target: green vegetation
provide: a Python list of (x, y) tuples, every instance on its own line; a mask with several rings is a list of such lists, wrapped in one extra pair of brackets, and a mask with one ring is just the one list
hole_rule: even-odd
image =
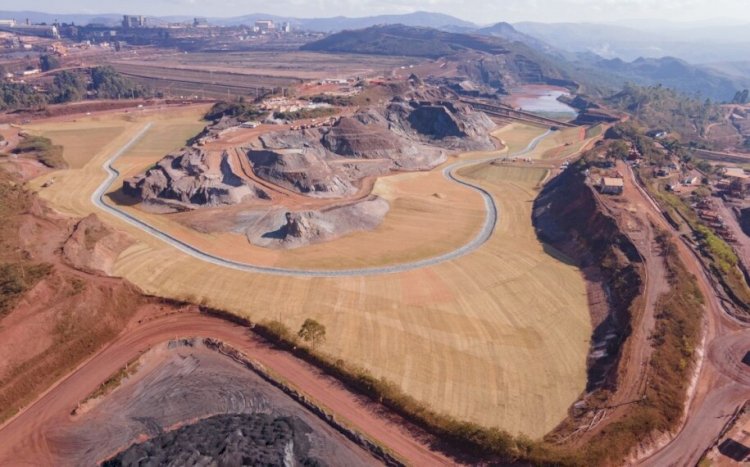
[(298, 336), (305, 342), (311, 342), (314, 348), (318, 344), (325, 341), (326, 333), (326, 327), (313, 319), (308, 318), (304, 322), (298, 332)]
[[(88, 90), (99, 98), (111, 99), (140, 98), (149, 96), (148, 90), (142, 86), (135, 84), (115, 71), (111, 66), (100, 66), (87, 71), (77, 72), (65, 70), (56, 73), (51, 84), (41, 91), (30, 85), (22, 83), (0, 83), (0, 110), (36, 109), (43, 108), (50, 103), (56, 104), (77, 101), (85, 98)], [(50, 60), (55, 57), (50, 56)]]
[(689, 273), (679, 258), (676, 248), (667, 235), (662, 233), (657, 239), (661, 245), (671, 290), (660, 297), (657, 303), (656, 323), (652, 338), (653, 352), (649, 364), (648, 383), (641, 401), (633, 404), (624, 417), (609, 425), (588, 442), (585, 451), (582, 455), (585, 465), (601, 465), (621, 462), (633, 448), (656, 432), (672, 431), (676, 429), (682, 416), (686, 393), (695, 361), (695, 351), (701, 340), (702, 307), (704, 300), (694, 276)]
[(327, 117), (336, 114), (337, 110), (332, 107), (318, 107), (320, 108), (302, 109), (296, 111), (282, 112), (278, 112), (274, 113), (274, 118), (293, 121), (294, 120), (309, 119)]
[[(686, 200), (666, 190), (664, 185), (652, 177), (652, 167), (643, 167), (638, 173), (645, 187), (674, 225), (686, 223), (691, 230), (714, 272), (723, 284), (728, 293), (735, 297), (735, 302), (746, 310), (750, 310), (750, 288), (746, 282), (743, 274), (738, 267), (738, 259), (731, 246), (713, 232), (699, 217)], [(632, 125), (619, 125), (610, 129), (607, 134), (607, 138), (619, 138), (629, 141), (639, 149), (646, 160), (655, 165), (663, 165), (667, 156), (664, 152), (657, 149), (652, 139), (642, 134), (639, 129)], [(711, 173), (716, 169), (709, 164), (698, 161), (697, 167), (707, 173)], [(681, 153), (679, 144), (670, 151), (683, 160), (690, 159)], [(694, 196), (706, 195), (705, 190), (697, 189)]]
[(736, 104), (740, 104), (742, 105), (750, 103), (750, 90), (746, 89), (742, 90), (744, 91), (737, 91), (737, 92), (730, 103)]
[(52, 55), (45, 54), (40, 57), (40, 67), (43, 72), (50, 71), (54, 69), (60, 68), (60, 61), (56, 56)]
[(81, 403), (85, 403), (91, 400), (105, 396), (109, 394), (114, 390), (121, 385), (124, 380), (136, 373), (140, 365), (140, 356), (130, 361), (124, 366), (97, 387), (97, 389), (84, 399)]
[(707, 99), (703, 101), (689, 97), (676, 91), (658, 85), (646, 87), (638, 86), (627, 83), (622, 91), (607, 99), (609, 105), (632, 114), (636, 119), (653, 129), (660, 129), (681, 134), (687, 141), (700, 142), (705, 136), (709, 124), (722, 121), (723, 117), (723, 112), (721, 108)]
[(0, 319), (9, 313), (23, 294), (29, 290), (41, 280), (50, 274), (52, 268), (50, 264), (42, 263), (14, 262), (10, 263), (0, 262)]
[(67, 165), (63, 157), (63, 147), (59, 145), (53, 145), (50, 139), (40, 136), (35, 136), (29, 135), (11, 151), (16, 154), (29, 153), (33, 153), (38, 160), (48, 167), (53, 168), (63, 168)]
[(120, 74), (112, 66), (100, 66), (92, 69), (91, 74), (92, 88), (96, 93), (98, 98), (112, 99), (148, 97), (148, 92), (144, 87), (134, 83)]
[(722, 272), (727, 273), (732, 269), (736, 267), (738, 263), (738, 259), (733, 249), (724, 240), (719, 237), (709, 228), (704, 225), (695, 225), (695, 231), (698, 238), (715, 260)]
[(205, 114), (204, 119), (212, 121), (217, 121), (224, 117), (232, 117), (241, 120), (254, 120), (263, 118), (267, 113), (260, 109), (257, 105), (245, 102), (241, 100), (236, 102), (228, 102), (224, 101), (214, 104), (209, 111)]
[(47, 100), (46, 96), (37, 92), (32, 86), (22, 83), (14, 83), (0, 82), (0, 110), (9, 110), (25, 108), (37, 108), (42, 107), (46, 104)]
[(53, 96), (52, 103), (63, 103), (81, 100), (86, 95), (87, 87), (86, 81), (81, 74), (68, 71), (63, 71), (55, 75), (51, 91)]
[(310, 97), (307, 99), (314, 103), (325, 103), (334, 106), (346, 107), (354, 104), (353, 99), (349, 96), (331, 95), (323, 94), (319, 94)]
[(425, 28), (415, 28), (402, 25), (389, 25), (385, 26), (377, 26), (351, 31), (343, 31), (303, 46), (302, 50), (402, 56), (412, 56), (432, 58), (436, 58), (467, 50), (473, 50), (495, 54), (508, 53), (508, 46), (515, 45), (526, 48), (494, 37), (453, 33)]

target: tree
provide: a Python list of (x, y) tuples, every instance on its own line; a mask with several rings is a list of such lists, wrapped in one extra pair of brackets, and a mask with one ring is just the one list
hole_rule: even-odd
[(308, 318), (303, 323), (297, 335), (306, 342), (311, 342), (314, 348), (317, 344), (325, 341), (326, 327), (315, 320)]
[(135, 84), (123, 76), (110, 66), (99, 66), (92, 69), (91, 74), (93, 88), (97, 93), (98, 97), (102, 98), (119, 99), (144, 97), (147, 93), (143, 87)]
[(60, 67), (60, 62), (58, 58), (52, 55), (42, 55), (40, 58), (40, 67), (42, 71), (49, 71)]
[(731, 103), (736, 104), (747, 104), (750, 100), (750, 90), (746, 89), (742, 90), (744, 91), (737, 91)]
[(81, 100), (85, 94), (86, 90), (86, 84), (79, 74), (68, 71), (61, 71), (54, 77), (52, 90), (54, 103), (62, 103)]

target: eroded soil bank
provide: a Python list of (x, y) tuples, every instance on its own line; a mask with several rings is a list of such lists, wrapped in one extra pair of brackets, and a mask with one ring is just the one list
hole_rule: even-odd
[(616, 386), (616, 372), (609, 370), (616, 368), (624, 342), (631, 331), (631, 311), (633, 303), (643, 291), (644, 276), (642, 259), (634, 244), (620, 229), (614, 218), (610, 216), (596, 199), (592, 188), (586, 184), (583, 174), (571, 168), (548, 183), (534, 202), (533, 223), (538, 235), (545, 242), (574, 260), (581, 268), (587, 281), (587, 288), (593, 328), (594, 328), (589, 355), (587, 392), (603, 386)]

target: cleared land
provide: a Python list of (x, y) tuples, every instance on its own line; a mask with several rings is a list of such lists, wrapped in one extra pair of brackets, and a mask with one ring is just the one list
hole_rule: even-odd
[(317, 80), (328, 78), (362, 77), (389, 74), (390, 70), (418, 62), (418, 60), (393, 57), (366, 56), (351, 54), (336, 55), (310, 52), (244, 52), (224, 53), (207, 53), (176, 54), (172, 56), (145, 57), (129, 60), (111, 60), (111, 65), (121, 73), (140, 83), (173, 96), (198, 96), (204, 98), (228, 98), (234, 96), (254, 96), (266, 89), (295, 86), (305, 80)]
[[(591, 333), (583, 278), (578, 270), (546, 254), (531, 225), (530, 209), (543, 170), (488, 167), (465, 174), (478, 180), (493, 194), (500, 209), (500, 222), (493, 237), (480, 250), (459, 259), (428, 268), (403, 273), (375, 276), (339, 278), (288, 278), (245, 273), (201, 262), (104, 213), (101, 218), (139, 240), (122, 254), (114, 266), (115, 273), (127, 278), (148, 292), (174, 297), (190, 297), (256, 320), (277, 319), (295, 329), (309, 316), (327, 325), (328, 339), (322, 349), (397, 383), (404, 391), (440, 410), (468, 420), (541, 437), (561, 420), (585, 386), (585, 362)], [(475, 214), (477, 227), (485, 214), (478, 195), (447, 181), (440, 187), (438, 171), (385, 178), (376, 190), (393, 194), (392, 205), (413, 199), (399, 218), (397, 206), (385, 219), (394, 235), (355, 235), (320, 246), (332, 260), (395, 248), (407, 240), (429, 249), (429, 234), (451, 244), (454, 231), (472, 232), (471, 216), (466, 216), (468, 227), (462, 227), (456, 211), (466, 208)], [(105, 177), (100, 165), (140, 130), (146, 121), (154, 121), (154, 136), (162, 147), (180, 147), (184, 137), (160, 128), (181, 119), (187, 127), (200, 128), (198, 108), (193, 113), (176, 111), (144, 115), (134, 122), (114, 116), (124, 126), (121, 134), (105, 147), (91, 147), (92, 160), (82, 168), (62, 171), (36, 179), (33, 183), (42, 196), (62, 211), (83, 216), (96, 210), (88, 198)], [(544, 129), (513, 127), (500, 135), (509, 144), (524, 146)], [(297, 258), (290, 259), (286, 252), (275, 252), (277, 264), (312, 262), (321, 265), (314, 249), (302, 248)], [(146, 156), (126, 154), (121, 163), (125, 172), (155, 162)], [(70, 130), (84, 135), (88, 124), (83, 120), (70, 125)], [(57, 180), (50, 188), (39, 188), (50, 176)], [(224, 243), (223, 237), (207, 237), (206, 242)], [(425, 201), (442, 203), (431, 210), (425, 208)], [(542, 147), (529, 156), (539, 157)], [(408, 191), (409, 199), (398, 195)], [(34, 127), (44, 133), (44, 125)], [(303, 258), (308, 251), (312, 259)]]

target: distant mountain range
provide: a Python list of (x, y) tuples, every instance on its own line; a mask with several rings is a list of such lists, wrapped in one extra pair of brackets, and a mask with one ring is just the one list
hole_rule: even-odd
[(576, 23), (548, 23), (521, 22), (513, 25), (518, 31), (571, 52), (593, 52), (605, 58), (618, 58), (631, 61), (641, 57), (648, 58), (658, 58), (668, 56), (674, 56), (693, 63), (708, 63), (722, 61), (750, 61), (750, 25), (742, 26), (706, 27), (693, 26), (682, 29), (674, 27), (657, 29), (650, 22), (641, 27), (606, 24)]
[[(415, 12), (410, 14), (363, 17), (298, 18), (269, 15), (260, 13), (227, 18), (207, 18), (210, 24), (226, 26), (253, 24), (256, 20), (269, 19), (278, 22), (290, 22), (294, 28), (322, 32), (345, 32), (328, 38), (313, 46), (320, 50), (421, 56), (434, 58), (465, 49), (491, 53), (491, 49), (499, 44), (514, 51), (516, 59), (511, 63), (521, 63), (520, 57), (526, 57), (531, 68), (527, 73), (588, 82), (595, 89), (617, 88), (627, 81), (645, 85), (660, 84), (691, 94), (700, 93), (715, 100), (731, 99), (735, 91), (750, 87), (750, 77), (747, 72), (750, 59), (750, 27), (668, 23), (661, 30), (656, 22), (630, 23), (624, 25), (577, 23), (544, 23), (524, 22), (513, 25), (503, 22), (484, 27), (445, 14), (425, 12)], [(0, 11), (0, 19), (11, 18), (21, 22), (27, 19), (35, 23), (56, 21), (80, 24), (92, 23), (118, 25), (122, 18), (122, 14), (52, 14), (29, 11)], [(154, 24), (192, 21), (192, 16), (166, 16), (149, 18)], [(408, 28), (388, 30), (372, 26), (402, 25)], [(522, 44), (526, 48), (511, 47), (514, 43)], [(690, 63), (711, 63), (705, 66)]]
[(412, 56), (434, 58), (455, 56), (462, 53), (485, 54), (479, 58), (468, 56), (461, 67), (468, 76), (502, 91), (518, 83), (561, 83), (574, 81), (584, 86), (585, 92), (604, 94), (618, 90), (627, 82), (643, 85), (663, 85), (691, 95), (698, 95), (720, 101), (730, 100), (737, 90), (750, 87), (750, 78), (743, 79), (739, 76), (744, 68), (726, 63), (722, 69), (697, 66), (673, 57), (655, 58), (640, 58), (628, 62), (618, 58), (607, 59), (591, 52), (573, 53), (562, 51), (540, 40), (518, 31), (510, 24), (502, 23), (478, 30), (472, 34), (454, 33), (428, 28), (397, 25), (375, 26), (363, 29), (343, 31), (306, 45), (302, 49), (328, 52)]

